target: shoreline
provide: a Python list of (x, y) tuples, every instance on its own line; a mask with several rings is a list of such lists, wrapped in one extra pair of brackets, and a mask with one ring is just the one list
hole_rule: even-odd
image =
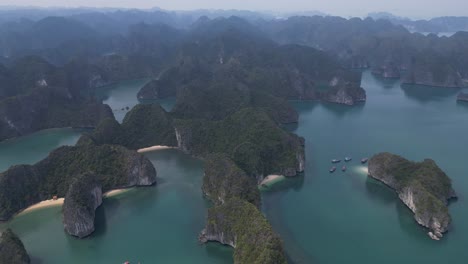
[(269, 187), (273, 185), (278, 182), (282, 181), (282, 180), (286, 179), (286, 177), (282, 175), (269, 175), (265, 177), (259, 185), (259, 187)]
[(148, 148), (142, 148), (137, 150), (138, 153), (143, 153), (150, 152), (158, 150), (172, 149), (176, 149), (178, 147), (165, 146), (159, 145), (155, 145), (157, 146), (146, 147)]
[[(38, 203), (32, 205), (26, 208), (15, 215), (14, 217), (28, 213), (34, 211), (41, 209), (57, 206), (63, 205), (64, 201), (64, 198), (59, 198), (57, 199), (51, 199), (42, 201)], [(102, 195), (103, 199), (112, 197), (129, 191), (132, 188), (128, 188), (126, 189), (118, 189), (112, 190), (107, 192)]]

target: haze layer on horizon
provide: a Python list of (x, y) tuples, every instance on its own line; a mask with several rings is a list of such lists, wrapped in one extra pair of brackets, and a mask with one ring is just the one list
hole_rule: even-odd
[(371, 12), (389, 12), (396, 15), (414, 18), (427, 18), (439, 16), (468, 16), (468, 1), (464, 0), (384, 0), (351, 0), (347, 1), (337, 0), (330, 0), (326, 1), (318, 0), (280, 0), (276, 1), (266, 0), (199, 0), (195, 1), (189, 0), (105, 0), (21, 0), (0, 0), (0, 6), (15, 6), (24, 7), (28, 6), (41, 7), (92, 7), (101, 8), (106, 7), (146, 9), (156, 7), (169, 10), (221, 9), (231, 9), (261, 11), (287, 12), (310, 11), (320, 11), (332, 15), (347, 17), (354, 16), (358, 16), (362, 17)]

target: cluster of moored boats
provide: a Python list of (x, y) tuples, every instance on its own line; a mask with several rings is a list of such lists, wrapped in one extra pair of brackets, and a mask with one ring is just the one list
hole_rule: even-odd
[[(330, 161), (334, 164), (340, 163), (341, 161), (341, 159), (334, 159)], [(369, 158), (362, 158), (361, 161), (362, 165), (363, 164), (367, 163), (368, 159)], [(331, 173), (335, 172), (337, 168), (335, 167), (337, 166), (333, 166), (329, 171)], [(345, 157), (344, 161), (347, 162), (349, 162), (353, 159), (350, 157)], [(346, 165), (343, 165), (341, 170), (342, 170), (344, 173), (347, 169)]]

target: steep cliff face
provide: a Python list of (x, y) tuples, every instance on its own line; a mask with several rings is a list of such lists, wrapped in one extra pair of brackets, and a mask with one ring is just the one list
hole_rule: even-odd
[(258, 188), (256, 179), (254, 177), (250, 177), (243, 171), (225, 154), (214, 154), (208, 156), (205, 161), (205, 172), (204, 174), (202, 190), (205, 196), (209, 198), (215, 204), (222, 204), (226, 201), (232, 198), (239, 198), (247, 201), (259, 207), (260, 205), (260, 193)]
[(182, 125), (179, 121), (179, 126), (176, 125), (174, 129), (176, 135), (177, 145), (178, 149), (182, 151), (187, 154), (191, 154), (192, 142), (192, 131), (190, 127), (188, 126)]
[(431, 86), (455, 88), (464, 87), (468, 87), (468, 82), (463, 77), (459, 70), (453, 66), (449, 59), (432, 54), (423, 54), (425, 55), (420, 55), (414, 58), (408, 72), (403, 76), (402, 83), (406, 84)]
[(373, 74), (383, 78), (392, 79), (398, 79), (401, 77), (400, 72), (400, 71), (397, 65), (392, 62), (386, 62), (384, 64), (373, 69), (372, 72)]
[(357, 103), (366, 101), (366, 93), (364, 89), (355, 84), (348, 83), (346, 84), (339, 84), (334, 86), (321, 94), (321, 99), (324, 101), (334, 103), (349, 105), (353, 105)]
[(439, 240), (448, 229), (451, 219), (447, 205), (449, 199), (456, 197), (455, 193), (451, 185), (451, 181), (443, 171), (438, 167), (434, 161), (427, 159), (418, 163), (409, 161), (399, 156), (388, 153), (381, 153), (372, 157), (369, 161), (369, 175), (374, 178), (381, 181), (396, 191), (403, 202), (414, 214), (415, 220), (421, 225), (429, 229), (429, 236), (434, 239)]
[(36, 89), (30, 94), (7, 98), (0, 102), (0, 141), (9, 138), (20, 136), (40, 130), (49, 128), (72, 127), (95, 127), (103, 118), (112, 118), (113, 114), (109, 106), (93, 101), (77, 101), (65, 98), (60, 95), (54, 90), (46, 87), (42, 89)]
[(129, 150), (121, 146), (107, 145), (95, 146), (91, 145), (71, 147), (62, 147), (55, 150), (45, 159), (32, 166), (21, 165), (15, 166), (0, 174), (0, 220), (7, 220), (15, 213), (33, 204), (54, 197), (52, 196), (64, 197), (76, 176), (92, 171), (104, 191), (135, 186), (148, 186), (156, 183), (156, 170), (148, 159), (134, 151)]
[(270, 224), (260, 211), (252, 204), (240, 199), (232, 199), (222, 205), (213, 207), (208, 210), (207, 223), (206, 228), (201, 232), (200, 239), (202, 242), (211, 241), (216, 241), (235, 248), (234, 253), (234, 263), (238, 264), (251, 263), (287, 263), (281, 239), (274, 233)]
[(440, 74), (439, 73), (428, 71), (421, 69), (415, 69), (413, 68), (408, 74), (403, 77), (402, 83), (406, 84), (430, 86), (441, 87), (456, 88), (467, 87), (468, 83), (462, 79), (459, 73), (454, 71), (447, 74), (443, 76), (436, 76)]
[(67, 192), (63, 206), (63, 217), (64, 229), (68, 234), (82, 238), (90, 235), (95, 229), (94, 225), (95, 215), (95, 211), (102, 203), (102, 190), (100, 185), (97, 181), (97, 176), (89, 173), (77, 177), (72, 182)]
[(7, 229), (1, 233), (0, 240), (0, 263), (11, 264), (29, 264), (30, 260), (29, 256), (26, 251), (23, 244), (19, 238), (13, 233), (11, 229)]
[(468, 102), (468, 93), (464, 93), (462, 92), (458, 94), (457, 97), (457, 101), (463, 101)]

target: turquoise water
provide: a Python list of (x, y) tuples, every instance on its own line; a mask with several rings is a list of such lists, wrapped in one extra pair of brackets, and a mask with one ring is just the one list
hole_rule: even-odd
[(153, 162), (158, 171), (158, 185), (153, 187), (137, 188), (114, 197), (104, 199), (103, 205), (97, 210), (96, 223), (96, 232), (89, 238), (81, 240), (66, 235), (63, 230), (61, 206), (33, 211), (16, 217), (7, 225), (18, 233), (30, 255), (35, 258), (36, 263), (122, 263), (127, 260), (133, 263), (171, 263), (232, 263), (232, 249), (213, 243), (206, 245), (199, 245), (197, 240), (198, 234), (204, 226), (207, 205), (202, 196), (201, 187), (203, 172), (203, 167), (201, 162), (175, 150), (163, 150), (149, 153), (146, 156)]
[(122, 122), (123, 119), (128, 111), (138, 104), (139, 102), (136, 96), (138, 92), (150, 79), (138, 79), (134, 80), (131, 80), (119, 82), (105, 87), (98, 88), (97, 92), (97, 96), (102, 99), (103, 99), (103, 103), (107, 104), (111, 107), (115, 117), (118, 122)]
[[(97, 210), (96, 223), (96, 232), (89, 238), (81, 240), (66, 235), (63, 230), (61, 206), (52, 207), (33, 211), (17, 216), (9, 222), (0, 224), (0, 228), (11, 227), (21, 238), (34, 263), (122, 263), (127, 260), (133, 263), (152, 263), (156, 260), (161, 263), (232, 263), (232, 249), (215, 243), (199, 246), (197, 238), (205, 223), (206, 210), (208, 205), (202, 196), (201, 187), (203, 172), (203, 164), (198, 160), (194, 159), (175, 150), (162, 150), (146, 154), (156, 167), (158, 174), (158, 185), (153, 187), (137, 188), (117, 196), (105, 199), (103, 205)], [(0, 143), (0, 167), (3, 171), (13, 164), (31, 164), (45, 157), (52, 150), (61, 145), (74, 145), (80, 136), (80, 131), (68, 129), (54, 129), (40, 132), (32, 135)], [(109, 104), (117, 117), (122, 114), (121, 108), (125, 106), (132, 107), (137, 104), (136, 93), (144, 81), (138, 80), (115, 84), (114, 88), (108, 87), (100, 91), (106, 94), (104, 102)], [(157, 100), (165, 109), (170, 110), (175, 103), (175, 99)]]
[(171, 98), (159, 100), (151, 100), (139, 101), (137, 98), (137, 94), (140, 89), (151, 80), (147, 78), (145, 79), (140, 79), (124, 81), (113, 84), (108, 86), (102, 87), (97, 90), (97, 94), (98, 98), (102, 99), (103, 103), (107, 104), (111, 107), (115, 117), (118, 122), (122, 122), (127, 112), (133, 108), (136, 105), (140, 103), (159, 103), (162, 107), (168, 111), (175, 105), (175, 98)]
[[(362, 85), (367, 90), (367, 102), (357, 107), (348, 107), (340, 105), (302, 102), (293, 103), (300, 113), (299, 127), (295, 128), (296, 133), (306, 138), (306, 171), (303, 178), (289, 181), (276, 191), (264, 194), (264, 207), (276, 230), (282, 235), (291, 256), (297, 263), (427, 263), (465, 263), (468, 258), (468, 208), (465, 198), (468, 194), (467, 160), (468, 154), (468, 104), (456, 103), (457, 89), (422, 87), (400, 87), (399, 81), (382, 81), (365, 72)], [(454, 187), (460, 198), (449, 207), (453, 220), (453, 228), (440, 242), (433, 241), (426, 235), (427, 231), (417, 225), (408, 209), (400, 203), (396, 195), (383, 185), (367, 178), (365, 166), (361, 166), (359, 160), (382, 151), (396, 153), (413, 160), (434, 159), (453, 181)], [(348, 170), (345, 174), (340, 171), (331, 174), (327, 171), (332, 165), (329, 160), (336, 158), (342, 159), (346, 156), (351, 156), (355, 159), (348, 164)]]
[[(365, 71), (362, 86), (367, 90), (368, 102), (355, 107), (311, 102), (293, 102), (300, 114), (300, 124), (290, 129), (306, 138), (306, 171), (303, 176), (279, 183), (263, 195), (264, 211), (276, 230), (281, 234), (290, 257), (295, 263), (393, 263), (465, 263), (468, 256), (468, 210), (465, 199), (468, 193), (467, 161), (468, 104), (457, 103), (455, 99), (458, 90), (452, 89), (421, 87), (400, 87), (399, 81), (381, 81)], [(232, 249), (215, 244), (200, 246), (197, 242), (197, 235), (203, 226), (207, 205), (201, 196), (202, 163), (174, 150), (165, 150), (146, 154), (158, 169), (159, 184), (155, 187), (141, 188), (105, 200), (97, 215), (97, 231), (91, 238), (80, 240), (64, 235), (60, 207), (48, 208), (18, 216), (8, 223), (20, 236), (31, 255), (45, 263), (121, 263), (126, 260), (139, 263), (232, 263)], [(367, 178), (366, 169), (358, 160), (382, 151), (393, 152), (414, 160), (433, 158), (450, 177), (460, 198), (449, 206), (453, 221), (453, 229), (439, 242), (430, 240), (423, 229), (415, 223), (409, 210), (401, 204), (395, 194), (386, 187)], [(13, 158), (6, 166), (2, 159), (4, 167), (22, 159), (36, 161), (61, 142), (61, 135), (55, 135), (51, 144), (44, 144), (35, 155), (23, 155), (29, 147), (43, 140), (30, 138), (30, 143), (16, 144), (12, 141), (0, 144), (0, 154), (10, 153)], [(135, 96), (139, 88), (132, 87), (136, 83), (130, 82), (119, 87), (129, 95), (111, 93), (107, 99), (113, 109), (138, 103)], [(351, 156), (355, 159), (348, 164), (348, 171), (329, 174), (330, 159)], [(169, 110), (174, 101), (163, 101)]]
[(22, 137), (0, 142), (0, 172), (7, 170), (10, 166), (20, 164), (33, 164), (47, 156), (50, 151), (62, 145), (74, 145), (80, 137), (82, 130), (65, 128), (61, 129), (53, 129), (45, 130)]

